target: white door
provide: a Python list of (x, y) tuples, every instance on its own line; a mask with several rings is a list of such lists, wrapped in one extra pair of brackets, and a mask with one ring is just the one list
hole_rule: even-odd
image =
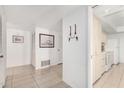
[(108, 51), (113, 52), (114, 57), (114, 61), (113, 64), (118, 64), (119, 62), (119, 40), (117, 39), (109, 39), (108, 42)]

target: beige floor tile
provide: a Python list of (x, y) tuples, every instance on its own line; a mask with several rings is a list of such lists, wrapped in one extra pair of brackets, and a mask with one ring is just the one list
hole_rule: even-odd
[(118, 64), (120, 65), (116, 65), (112, 67), (112, 69), (105, 73), (100, 79), (101, 80), (99, 80), (95, 83), (93, 87), (96, 88), (113, 88), (124, 87), (124, 79), (123, 81), (124, 77), (124, 64)]
[(47, 87), (48, 88), (60, 82), (62, 80), (58, 78), (51, 79), (50, 77), (49, 79), (48, 79), (41, 81), (37, 82), (37, 83), (40, 88), (44, 88)]
[(124, 75), (123, 75), (120, 81), (119, 88), (124, 88)]
[(71, 87), (62, 81), (60, 82), (59, 82), (56, 84), (51, 86), (50, 88), (71, 88)]
[(101, 78), (95, 83), (93, 87), (95, 88), (99, 88), (103, 87), (103, 86), (109, 77), (113, 72), (115, 68), (116, 67), (112, 67), (109, 71), (105, 72), (103, 76), (101, 76)]
[(25, 75), (21, 74), (19, 75), (14, 75), (13, 77), (13, 81), (23, 80), (32, 79), (33, 78), (32, 75), (27, 75), (23, 74)]
[(4, 87), (8, 88), (11, 88), (12, 86), (12, 80), (10, 78), (8, 81), (7, 79), (5, 84), (6, 86)]
[(15, 71), (11, 68), (8, 68), (7, 71), (7, 76), (12, 76), (13, 75), (13, 71)]
[(8, 72), (8, 76), (6, 84), (5, 88), (6, 87), (21, 88), (51, 88), (49, 87), (53, 88), (51, 87), (55, 88), (54, 87), (60, 88), (58, 87), (63, 88), (70, 87), (67, 84), (62, 81), (62, 65), (58, 65), (52, 66), (51, 67), (38, 70), (35, 70), (31, 65), (27, 65), (25, 66), (21, 66), (7, 69), (9, 70)]
[[(117, 66), (117, 70), (116, 68), (113, 73), (112, 73), (110, 77), (109, 75), (109, 77), (106, 82), (106, 84), (102, 87), (106, 87), (117, 88), (120, 82), (120, 80), (122, 76), (122, 71), (120, 67), (121, 66)], [(108, 82), (108, 83), (107, 84), (107, 82)]]
[(27, 77), (29, 78), (23, 77), (25, 78), (19, 78), (13, 79), (12, 83), (12, 87), (23, 87), (21, 88), (26, 87), (31, 88), (29, 87), (33, 88), (31, 87), (36, 87), (36, 85), (34, 79), (31, 77)]

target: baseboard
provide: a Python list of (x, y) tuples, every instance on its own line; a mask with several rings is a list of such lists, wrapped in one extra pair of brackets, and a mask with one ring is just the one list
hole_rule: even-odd
[(29, 65), (33, 65), (31, 64), (21, 64), (19, 65), (12, 65), (7, 67), (7, 69), (10, 68), (23, 66)]
[(59, 63), (56, 65), (62, 65), (64, 63)]
[(60, 65), (64, 63), (57, 63), (55, 64), (51, 64), (51, 66)]
[(64, 64), (62, 63), (56, 63), (58, 64), (53, 64), (45, 66), (38, 68), (36, 68), (36, 70), (43, 69), (51, 67), (58, 65)]
[(104, 71), (101, 75), (93, 84), (94, 86), (96, 82), (97, 83), (105, 73), (109, 71), (108, 69), (108, 71)]

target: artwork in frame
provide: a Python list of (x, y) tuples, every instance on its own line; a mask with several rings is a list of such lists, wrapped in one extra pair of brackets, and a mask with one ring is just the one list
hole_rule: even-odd
[(39, 34), (39, 47), (42, 48), (54, 48), (54, 39), (55, 39), (54, 35), (44, 34)]
[(15, 43), (24, 43), (24, 36), (20, 36), (14, 35), (12, 37), (12, 42)]

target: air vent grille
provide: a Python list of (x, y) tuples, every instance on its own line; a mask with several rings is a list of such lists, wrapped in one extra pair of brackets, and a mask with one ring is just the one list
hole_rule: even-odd
[(50, 65), (50, 60), (43, 60), (45, 61), (41, 61), (41, 66), (45, 66)]

